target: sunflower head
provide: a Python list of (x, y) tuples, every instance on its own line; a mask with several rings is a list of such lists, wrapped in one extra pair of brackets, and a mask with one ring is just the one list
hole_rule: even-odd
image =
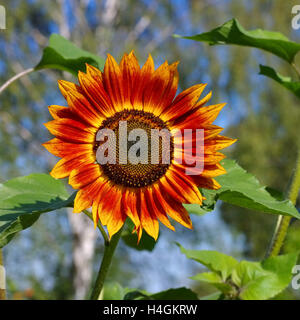
[(79, 190), (75, 198), (74, 213), (91, 207), (95, 226), (100, 218), (100, 222), (107, 227), (110, 236), (117, 232), (128, 217), (133, 221), (139, 240), (144, 230), (156, 240), (159, 232), (159, 221), (169, 228), (175, 230), (170, 222), (169, 217), (188, 228), (192, 228), (192, 223), (183, 203), (195, 203), (201, 205), (203, 198), (198, 188), (217, 189), (221, 187), (213, 178), (226, 172), (219, 162), (225, 157), (218, 151), (232, 144), (235, 140), (220, 135), (222, 128), (212, 124), (225, 104), (204, 106), (211, 97), (211, 93), (198, 100), (206, 85), (200, 84), (191, 87), (176, 96), (178, 81), (177, 62), (170, 65), (166, 62), (155, 69), (151, 54), (141, 69), (133, 52), (124, 55), (119, 65), (112, 56), (108, 55), (103, 72), (92, 66), (86, 64), (86, 73), (79, 71), (78, 77), (79, 85), (63, 80), (59, 81), (59, 87), (67, 102), (68, 107), (53, 105), (48, 108), (54, 120), (44, 125), (56, 137), (43, 145), (53, 154), (62, 158), (51, 171), (51, 175), (56, 178), (69, 178), (69, 182), (72, 187)]

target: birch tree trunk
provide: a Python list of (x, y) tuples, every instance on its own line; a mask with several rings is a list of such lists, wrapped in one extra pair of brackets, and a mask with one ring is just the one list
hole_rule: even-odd
[(95, 249), (96, 237), (98, 236), (98, 232), (94, 228), (94, 226), (90, 219), (83, 214), (74, 214), (71, 209), (68, 212), (69, 221), (70, 223), (73, 236), (73, 246), (72, 253), (73, 257), (74, 277), (73, 281), (74, 291), (74, 298), (78, 300), (84, 299), (86, 296), (90, 287), (92, 276), (92, 266)]

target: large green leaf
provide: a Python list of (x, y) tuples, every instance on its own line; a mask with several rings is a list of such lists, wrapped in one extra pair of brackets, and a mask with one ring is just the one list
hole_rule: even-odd
[[(224, 175), (217, 177), (216, 180), (220, 183), (221, 187), (219, 190), (210, 190), (206, 193), (211, 195), (209, 197), (211, 204), (210, 208), (213, 209), (213, 206), (217, 199), (221, 200), (228, 203), (249, 209), (260, 211), (268, 213), (292, 216), (299, 219), (300, 215), (292, 203), (288, 200), (279, 200), (278, 196), (273, 196), (267, 191), (265, 187), (261, 186), (257, 179), (253, 175), (248, 173), (233, 160), (225, 159), (221, 163), (228, 172)], [(205, 209), (209, 208), (208, 204)]]
[(264, 300), (272, 298), (286, 288), (289, 284), (293, 275), (292, 270), (297, 261), (298, 252), (295, 252), (275, 257), (271, 257), (261, 262), (257, 262), (243, 261), (239, 262), (232, 257), (215, 251), (201, 250), (187, 250), (179, 245), (183, 253), (190, 259), (196, 260), (208, 268), (212, 272), (204, 272), (191, 277), (194, 280), (211, 284), (223, 294), (225, 298), (233, 299), (254, 300)]
[(30, 174), (32, 175), (11, 179), (0, 186), (0, 248), (4, 246), (19, 232), (29, 227), (37, 221), (41, 213), (52, 211), (69, 206), (73, 203), (74, 195), (70, 197), (61, 181), (57, 180), (46, 174)]
[(260, 72), (259, 74), (266, 76), (274, 80), (293, 93), (299, 98), (300, 98), (300, 81), (293, 81), (291, 77), (282, 76), (282, 75), (278, 73), (272, 68), (268, 66), (266, 66), (260, 65)]
[(180, 248), (181, 252), (185, 254), (187, 258), (192, 259), (204, 265), (210, 270), (214, 272), (221, 277), (222, 281), (224, 281), (231, 275), (232, 271), (238, 263), (238, 261), (232, 257), (216, 251), (202, 250), (201, 251), (197, 250), (188, 250), (184, 248), (178, 243), (177, 244)]
[(35, 68), (36, 70), (48, 68), (56, 69), (70, 72), (77, 77), (78, 70), (85, 71), (85, 63), (90, 64), (100, 69), (103, 69), (104, 63), (104, 59), (98, 56), (87, 51), (83, 50), (75, 45), (71, 42), (63, 37), (57, 34), (51, 34), (49, 41), (49, 45), (43, 50), (43, 54), (41, 60)]
[(245, 300), (266, 300), (272, 298), (286, 288), (289, 284), (292, 278), (292, 271), (293, 267), (296, 263), (298, 255), (298, 252), (269, 258), (261, 262), (255, 262), (241, 261), (232, 273), (232, 280), (239, 288), (239, 298)]
[(174, 36), (197, 41), (207, 42), (212, 45), (223, 44), (231, 44), (243, 46), (247, 46), (261, 49), (270, 52), (291, 63), (294, 59), (295, 55), (300, 51), (300, 44), (289, 40), (289, 39), (279, 32), (268, 31), (260, 29), (251, 30), (249, 31), (244, 29), (236, 19), (232, 19), (219, 27), (207, 32), (192, 36), (180, 36), (176, 35)]
[(198, 300), (196, 293), (189, 289), (184, 287), (179, 287), (181, 288), (173, 288), (160, 292), (152, 294), (148, 293), (149, 292), (137, 290), (129, 292), (125, 295), (124, 300)]

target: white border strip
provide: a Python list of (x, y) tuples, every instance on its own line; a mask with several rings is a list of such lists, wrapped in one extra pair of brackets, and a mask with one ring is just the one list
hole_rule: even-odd
[(5, 269), (1, 264), (0, 267), (0, 289), (1, 289), (5, 290), (6, 288), (6, 280), (5, 273)]

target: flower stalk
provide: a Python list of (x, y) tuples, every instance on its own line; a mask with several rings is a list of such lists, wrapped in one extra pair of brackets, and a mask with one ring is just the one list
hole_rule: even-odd
[(20, 78), (34, 71), (36, 69), (32, 68), (28, 68), (30, 69), (27, 69), (17, 74), (5, 82), (0, 88), (0, 94), (11, 84)]
[[(104, 282), (108, 273), (114, 253), (121, 236), (122, 232), (122, 227), (110, 240), (103, 226), (99, 220), (97, 226), (101, 233), (104, 241), (104, 254), (96, 280), (91, 296), (91, 300), (99, 300), (99, 298), (103, 288)], [(83, 210), (83, 214), (84, 212), (93, 222), (93, 218), (91, 213), (87, 210)]]
[(101, 264), (96, 280), (91, 296), (91, 300), (99, 300), (99, 298), (103, 288), (104, 282), (108, 273), (114, 253), (121, 236), (123, 227), (111, 238), (111, 239), (107, 244), (105, 241), (105, 246), (103, 258)]
[[(98, 220), (97, 226), (101, 233), (104, 240), (105, 245), (108, 245), (109, 243), (109, 239), (107, 233), (106, 233), (104, 228), (102, 224)], [(87, 210), (83, 210), (82, 212), (84, 213), (93, 221), (92, 213), (91, 213)]]
[[(277, 223), (271, 242), (271, 244), (267, 253), (267, 257), (272, 256), (276, 256), (279, 254), (285, 239), (291, 219), (291, 217), (287, 216), (283, 216), (281, 214), (278, 218)], [(295, 205), (297, 200), (300, 187), (300, 152), (299, 150), (294, 175), (290, 189), (288, 195), (289, 200)]]

